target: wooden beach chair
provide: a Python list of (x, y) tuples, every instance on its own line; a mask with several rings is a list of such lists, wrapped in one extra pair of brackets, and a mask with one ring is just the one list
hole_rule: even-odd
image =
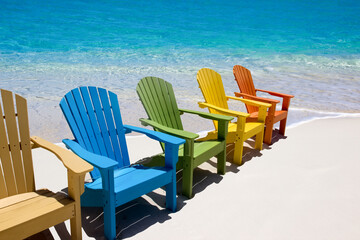
[[(191, 110), (179, 109), (177, 105), (172, 85), (162, 79), (154, 77), (144, 77), (138, 84), (136, 90), (147, 113), (149, 119), (140, 119), (142, 124), (151, 126), (157, 131), (163, 132), (185, 139), (186, 143), (181, 148), (179, 152), (179, 158), (178, 169), (183, 169), (182, 190), (182, 194), (190, 198), (192, 197), (193, 176), (193, 172), (196, 167), (208, 160), (213, 156), (217, 156), (217, 172), (220, 174), (225, 174), (226, 154), (226, 140), (228, 124), (233, 118), (231, 117), (195, 111)], [(184, 131), (180, 116), (183, 113), (195, 114), (203, 118), (210, 119), (219, 123), (219, 134), (214, 140), (199, 142), (195, 140), (200, 136), (192, 132)]]
[[(91, 172), (92, 182), (85, 184), (85, 191), (81, 199), (82, 206), (95, 207), (103, 207), (104, 213), (104, 231), (107, 239), (116, 239), (116, 223), (115, 208), (130, 201), (161, 187), (166, 186), (166, 207), (172, 211), (176, 211), (176, 163), (178, 159), (178, 153), (179, 145), (184, 144), (184, 140), (166, 134), (127, 125), (123, 126), (117, 95), (102, 88), (90, 87), (80, 87), (68, 92), (60, 102), (60, 106), (76, 140), (63, 139), (66, 146), (82, 158), (92, 164), (96, 168)], [(125, 135), (133, 131), (141, 133), (165, 144), (165, 167), (149, 168), (139, 165), (130, 165)]]
[[(233, 162), (240, 165), (242, 164), (243, 142), (256, 135), (255, 148), (260, 150), (262, 149), (262, 145), (264, 130), (264, 124), (267, 110), (271, 105), (266, 103), (234, 97), (226, 96), (220, 74), (219, 74), (213, 70), (206, 68), (198, 70), (197, 76), (197, 80), (205, 100), (205, 102), (200, 102), (198, 103), (201, 108), (207, 107), (211, 113), (223, 114), (230, 116), (237, 117), (237, 121), (228, 125), (228, 132), (227, 143), (235, 143), (234, 149)], [(255, 106), (259, 108), (259, 113), (256, 121), (247, 124), (246, 120), (250, 115), (250, 114), (237, 111), (229, 110), (227, 102), (230, 99), (240, 101), (249, 105)], [(215, 130), (208, 133), (208, 135), (203, 139), (214, 139), (218, 133), (219, 128), (216, 122), (214, 122)]]
[[(272, 140), (273, 125), (280, 121), (280, 126), (279, 133), (285, 136), (285, 131), (287, 119), (288, 112), (290, 101), (294, 96), (286, 94), (268, 91), (260, 89), (255, 89), (251, 73), (248, 69), (244, 67), (239, 65), (235, 65), (233, 69), (234, 76), (237, 83), (241, 92), (235, 92), (235, 96), (267, 103), (272, 104), (267, 114), (265, 123), (266, 127), (265, 131), (264, 142), (270, 145)], [(257, 121), (259, 111), (257, 107), (252, 105), (246, 104), (246, 109), (250, 115), (247, 119), (247, 122), (252, 122)], [(264, 98), (256, 96), (256, 91), (268, 93), (273, 96), (279, 97), (283, 98), (281, 110), (276, 110), (276, 104), (280, 102), (279, 100)]]
[[(91, 165), (81, 159), (71, 152), (38, 137), (30, 137), (26, 99), (20, 96), (15, 94), (15, 103), (13, 93), (9, 91), (1, 89), (0, 114), (1, 118), (0, 123), (0, 239), (23, 239), (42, 231), (50, 227), (70, 219), (72, 239), (82, 239), (81, 219), (80, 196), (83, 191), (83, 186), (85, 174), (93, 169)], [(46, 189), (36, 190), (35, 185), (31, 148), (40, 147), (48, 150), (56, 155), (62, 162), (68, 171), (68, 195), (61, 193), (54, 193)], [(48, 179), (51, 181), (56, 181), (56, 179)]]

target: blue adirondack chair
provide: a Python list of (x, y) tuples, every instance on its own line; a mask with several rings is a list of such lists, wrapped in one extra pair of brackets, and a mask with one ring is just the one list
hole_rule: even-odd
[[(85, 184), (85, 191), (81, 198), (81, 206), (104, 207), (104, 231), (107, 239), (116, 239), (116, 231), (115, 208), (123, 204), (150, 192), (162, 186), (166, 186), (166, 207), (172, 211), (176, 211), (176, 164), (178, 160), (179, 146), (186, 141), (166, 134), (128, 125), (123, 125), (121, 117), (117, 95), (102, 88), (92, 87), (80, 87), (68, 92), (60, 102), (60, 106), (76, 140), (63, 139), (64, 144), (76, 154), (94, 166), (91, 176), (93, 181)], [(130, 165), (125, 135), (132, 131), (142, 133), (165, 144), (165, 167), (156, 167), (150, 168), (139, 165)]]

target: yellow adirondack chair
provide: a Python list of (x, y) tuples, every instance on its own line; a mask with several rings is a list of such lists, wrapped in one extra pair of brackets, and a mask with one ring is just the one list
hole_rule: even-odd
[[(64, 221), (70, 219), (72, 239), (81, 239), (81, 218), (80, 197), (84, 188), (84, 180), (85, 174), (93, 169), (91, 165), (81, 159), (71, 152), (38, 137), (31, 137), (30, 139), (26, 100), (19, 95), (15, 95), (15, 104), (12, 92), (1, 89), (0, 114), (1, 117), (0, 122), (0, 239), (23, 239)], [(35, 184), (31, 148), (42, 147), (54, 153), (63, 163), (68, 170), (68, 195), (61, 193), (54, 193), (46, 189), (35, 190)]]
[[(265, 103), (230, 96), (226, 96), (220, 74), (219, 74), (213, 70), (206, 68), (198, 70), (197, 76), (197, 80), (205, 100), (205, 102), (200, 102), (198, 103), (201, 108), (207, 107), (211, 113), (221, 114), (230, 116), (237, 117), (237, 122), (233, 122), (229, 124), (228, 129), (227, 143), (235, 143), (233, 162), (240, 165), (242, 163), (243, 143), (248, 139), (256, 135), (255, 148), (261, 150), (262, 146), (264, 131), (264, 126), (267, 110), (272, 105)], [(246, 123), (246, 118), (250, 116), (250, 114), (232, 110), (229, 110), (227, 102), (229, 99), (241, 101), (243, 103), (255, 106), (259, 108), (258, 121)], [(216, 123), (214, 120), (215, 131), (210, 131), (204, 139), (211, 139), (216, 138), (218, 128)]]

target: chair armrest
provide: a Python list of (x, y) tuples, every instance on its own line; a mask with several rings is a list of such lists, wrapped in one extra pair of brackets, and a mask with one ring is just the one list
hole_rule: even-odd
[(114, 160), (107, 157), (96, 154), (93, 153), (88, 151), (81, 146), (76, 142), (72, 140), (66, 139), (64, 139), (63, 142), (66, 146), (68, 148), (74, 152), (77, 155), (99, 169), (99, 170), (104, 169), (111, 169), (118, 165), (118, 162)]
[(146, 135), (150, 138), (165, 143), (165, 150), (164, 148), (165, 156), (165, 166), (172, 168), (175, 172), (173, 173), (176, 174), (176, 164), (178, 160), (179, 145), (184, 144), (186, 141), (183, 139), (167, 134), (160, 132), (158, 132), (147, 129), (137, 127), (128, 125), (124, 125), (124, 128), (128, 131), (134, 131), (145, 134)]
[(291, 98), (292, 98), (295, 96), (286, 94), (274, 92), (258, 89), (256, 89), (254, 90), (259, 91), (267, 93), (274, 96), (281, 97), (283, 98), (282, 109), (283, 110), (288, 111), (288, 110), (290, 103)]
[(46, 149), (56, 155), (62, 162), (66, 168), (72, 172), (77, 175), (80, 174), (84, 174), (93, 170), (93, 166), (88, 163), (70, 151), (54, 144), (34, 135), (32, 138), (31, 136), (31, 140), (34, 144), (34, 147), (40, 147)]
[(231, 99), (240, 101), (246, 104), (258, 107), (264, 107), (268, 108), (271, 107), (271, 104), (257, 101), (246, 99), (235, 97), (230, 96), (226, 96), (227, 99)]
[(194, 133), (183, 130), (176, 129), (164, 126), (160, 124), (149, 119), (147, 119), (141, 118), (140, 120), (142, 124), (146, 126), (149, 125), (161, 131), (174, 136), (186, 139), (191, 139), (193, 140), (199, 137), (199, 135)]
[(215, 110), (222, 114), (235, 117), (241, 117), (245, 118), (250, 116), (250, 114), (237, 111), (235, 111), (219, 107), (216, 106), (211, 104), (201, 102), (197, 103), (199, 104), (200, 108), (204, 108), (207, 107)]
[(292, 95), (280, 93), (270, 91), (259, 89), (255, 89), (255, 91), (259, 91), (267, 93), (274, 96), (286, 98), (293, 98), (294, 96)]
[(185, 143), (185, 140), (171, 135), (160, 132), (153, 131), (148, 129), (142, 128), (137, 127), (128, 125), (124, 125), (124, 128), (126, 128), (126, 130), (131, 132), (132, 131), (142, 133), (148, 136), (149, 138), (154, 139), (161, 142), (171, 144), (178, 145), (178, 146)]
[(255, 96), (243, 93), (238, 92), (234, 92), (235, 96), (238, 97), (246, 97), (252, 99), (250, 100), (260, 101), (272, 104), (274, 104), (272, 103), (276, 104), (281, 102), (278, 100), (266, 98)]
[(222, 115), (218, 114), (208, 113), (192, 110), (183, 109), (179, 109), (179, 110), (181, 114), (183, 113), (196, 114), (201, 117), (208, 119), (219, 121), (229, 121), (233, 120), (233, 117), (229, 116)]

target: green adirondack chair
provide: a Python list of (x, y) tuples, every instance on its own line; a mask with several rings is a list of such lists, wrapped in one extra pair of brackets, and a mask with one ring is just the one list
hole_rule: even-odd
[[(229, 116), (200, 112), (192, 110), (179, 109), (177, 105), (172, 85), (162, 79), (155, 77), (144, 77), (138, 84), (136, 89), (142, 103), (148, 115), (148, 119), (140, 119), (143, 125), (148, 125), (153, 126), (154, 130), (166, 133), (185, 139), (186, 143), (179, 148), (179, 160), (177, 165), (177, 169), (183, 169), (182, 190), (182, 194), (190, 198), (192, 197), (193, 171), (199, 165), (209, 160), (213, 156), (217, 156), (217, 172), (220, 174), (225, 174), (226, 152), (226, 138), (228, 130), (228, 123), (234, 118)], [(195, 114), (201, 117), (212, 120), (218, 121), (218, 135), (217, 139), (199, 142), (195, 140), (200, 136), (198, 134), (186, 131), (183, 128), (180, 115), (184, 113)]]

